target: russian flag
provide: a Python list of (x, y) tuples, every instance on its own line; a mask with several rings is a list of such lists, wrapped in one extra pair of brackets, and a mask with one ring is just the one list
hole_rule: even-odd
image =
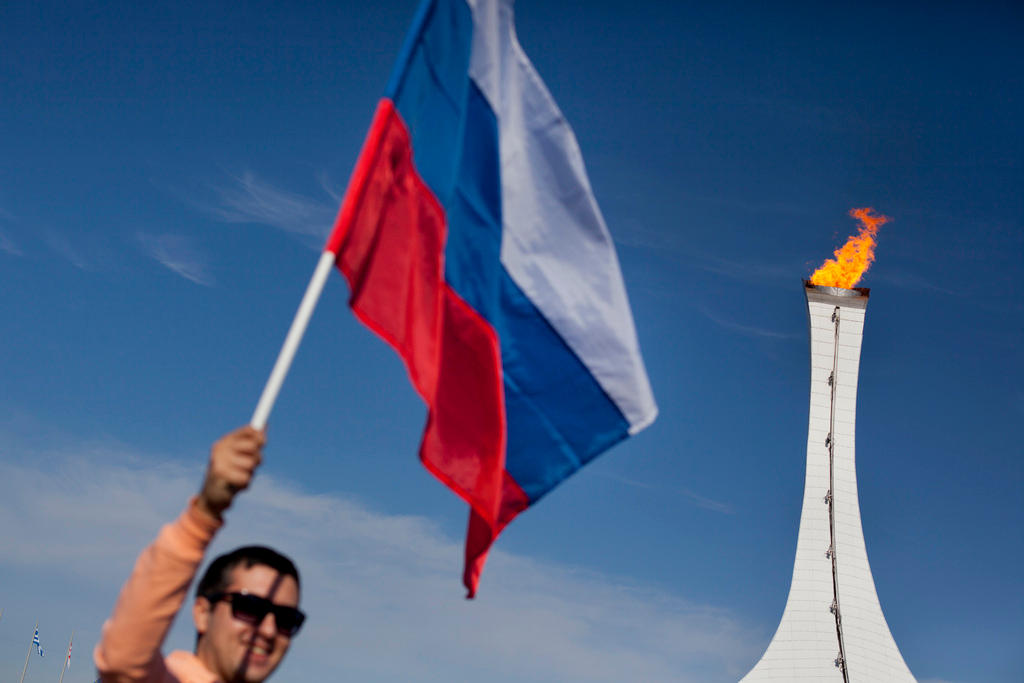
[(471, 505), (463, 580), (472, 598), (491, 542), (512, 519), (601, 452), (653, 422), (657, 411), (639, 351), (634, 325), (612, 241), (592, 193), (575, 136), (516, 39), (511, 0), (427, 0), (422, 3), (361, 152), (326, 249), (349, 282), (353, 313), (401, 354), (415, 388), (430, 408), (419, 456), (425, 467)]

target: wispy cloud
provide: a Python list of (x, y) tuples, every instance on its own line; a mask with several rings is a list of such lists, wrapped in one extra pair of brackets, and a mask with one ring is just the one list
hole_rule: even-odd
[(238, 176), (231, 177), (230, 183), (212, 187), (217, 199), (212, 203), (198, 206), (220, 221), (231, 223), (255, 223), (271, 226), (302, 237), (324, 239), (330, 230), (337, 208), (337, 201), (332, 192), (327, 190), (328, 184), (326, 177), (321, 177), (320, 183), (333, 199), (329, 201), (316, 199), (282, 189), (260, 178), (249, 170)]
[(0, 229), (0, 251), (7, 253), (14, 256), (22, 256), (23, 252), (4, 230)]
[(704, 315), (718, 325), (726, 329), (746, 336), (765, 339), (796, 339), (801, 338), (801, 335), (791, 332), (785, 332), (753, 325), (748, 325), (733, 321), (723, 317), (713, 312), (706, 308), (702, 307), (698, 310)]
[(911, 272), (883, 268), (877, 271), (868, 270), (868, 277), (873, 281), (882, 282), (895, 287), (911, 290), (928, 292), (947, 295), (956, 295), (955, 291), (932, 282), (926, 278)]
[(779, 281), (783, 280), (793, 282), (803, 272), (800, 268), (791, 264), (765, 263), (755, 263), (733, 260), (708, 254), (697, 254), (694, 259), (695, 266), (703, 270), (735, 280), (762, 285), (770, 281)]
[[(342, 495), (311, 494), (290, 483), (262, 475), (251, 491), (242, 496), (211, 553), (252, 541), (267, 542), (294, 556), (301, 568), (310, 624), (294, 646), (280, 677), (286, 680), (332, 680), (341, 672), (357, 681), (440, 681), (486, 679), (498, 683), (517, 681), (697, 681), (738, 679), (764, 647), (763, 634), (728, 611), (626, 580), (500, 551), (492, 553), (486, 586), (476, 602), (463, 601), (457, 583), (462, 540), (450, 538), (425, 518), (381, 513)], [(62, 617), (95, 624), (88, 637), (98, 638), (98, 626), (112, 605), (91, 596), (113, 596), (135, 556), (162, 523), (176, 514), (199, 484), (200, 468), (133, 454), (120, 446), (88, 445), (54, 449), (38, 445), (21, 445), (2, 433), (5, 446), (0, 466), (0, 582), (6, 585), (12, 573), (47, 569), (80, 586), (81, 600), (92, 600), (83, 613)], [(169, 647), (190, 647), (191, 629), (186, 617), (174, 629)], [(44, 595), (18, 597), (44, 602)]]
[(84, 271), (90, 271), (95, 269), (93, 261), (85, 256), (82, 250), (76, 246), (72, 244), (68, 237), (61, 233), (51, 230), (46, 232), (44, 238), (47, 245), (55, 252), (74, 266), (74, 267)]
[(684, 488), (679, 490), (697, 506), (706, 509), (727, 514), (734, 514), (735, 510), (732, 505), (718, 501), (702, 496)]
[(685, 265), (690, 268), (701, 270), (733, 280), (754, 284), (763, 285), (769, 282), (786, 281), (792, 282), (803, 273), (810, 274), (808, 268), (792, 263), (751, 262), (726, 258), (696, 250), (689, 246), (675, 232), (665, 233), (634, 225), (630, 225), (616, 233), (615, 240), (618, 244), (652, 250)]
[(206, 257), (194, 244), (192, 240), (184, 236), (171, 234), (156, 235), (144, 233), (139, 233), (138, 238), (139, 244), (144, 251), (158, 262), (180, 276), (199, 285), (210, 286), (214, 285), (214, 279), (210, 273)]
[(848, 130), (852, 128), (865, 128), (869, 125), (865, 120), (850, 109), (844, 110), (837, 109), (810, 102), (802, 102), (780, 98), (768, 98), (755, 95), (744, 95), (740, 100), (753, 107), (757, 107), (762, 114), (778, 118), (788, 126), (797, 126), (803, 129), (812, 127), (828, 131)]
[(595, 475), (611, 479), (632, 487), (651, 490), (668, 489), (681, 494), (698, 507), (716, 512), (727, 514), (735, 514), (735, 508), (730, 504), (712, 499), (698, 494), (689, 489), (681, 487), (668, 487), (605, 473), (595, 473)]
[(321, 187), (327, 195), (331, 197), (336, 207), (339, 206), (343, 198), (344, 189), (336, 185), (326, 172), (321, 172), (318, 176), (318, 180)]

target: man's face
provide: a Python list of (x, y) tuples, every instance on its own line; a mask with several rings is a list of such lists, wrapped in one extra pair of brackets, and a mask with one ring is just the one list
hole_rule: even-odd
[[(273, 612), (269, 612), (259, 624), (250, 624), (233, 616), (229, 600), (221, 600), (211, 606), (205, 598), (198, 598), (194, 610), (194, 618), (197, 630), (201, 636), (196, 654), (204, 664), (223, 681), (231, 683), (258, 683), (264, 681), (280, 663), (290, 644), (291, 637), (278, 632)], [(279, 605), (297, 607), (299, 600), (299, 586), (292, 576), (283, 576), (269, 566), (257, 564), (251, 567), (237, 566), (231, 572), (231, 579), (224, 593), (242, 592), (267, 598)]]

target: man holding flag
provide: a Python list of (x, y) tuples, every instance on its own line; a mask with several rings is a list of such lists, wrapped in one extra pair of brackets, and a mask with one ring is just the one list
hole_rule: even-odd
[(172, 622), (182, 604), (209, 542), (223, 523), (223, 516), (237, 493), (247, 488), (262, 458), (265, 433), (248, 426), (229, 433), (213, 445), (203, 486), (177, 520), (163, 528), (155, 542), (143, 551), (122, 591), (93, 656), (103, 683), (151, 682), (210, 683), (259, 683), (271, 675), (285, 655), (305, 616), (298, 608), (300, 589), (298, 571), (289, 559), (270, 549), (258, 546), (240, 548), (214, 560), (199, 583), (192, 613), (197, 632), (195, 653), (175, 651), (165, 659), (159, 652)]
[(250, 424), (215, 444), (203, 492), (141, 557), (94, 654), (104, 681), (261, 681), (275, 669), (300, 623), (297, 573), (260, 557), (218, 571), (223, 580), (201, 581), (193, 613), (198, 633), (196, 654), (174, 653), (164, 662), (158, 650), (205, 549), (236, 492), (247, 486), (260, 459), (264, 426), (328, 273), (336, 266), (349, 281), (354, 314), (398, 351), (430, 413), (419, 453), (425, 467), (471, 506), (462, 580), (472, 598), (492, 543), (509, 522), (606, 449), (649, 425), (657, 415), (612, 241), (592, 193), (575, 136), (515, 37), (511, 0), (423, 0), (373, 120), (334, 227)]

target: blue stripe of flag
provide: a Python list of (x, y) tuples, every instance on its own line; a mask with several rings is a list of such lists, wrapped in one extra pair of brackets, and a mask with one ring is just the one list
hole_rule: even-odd
[(494, 112), (467, 74), (473, 21), (465, 2), (441, 0), (423, 12), (422, 40), (409, 52), (403, 77), (392, 81), (394, 103), (410, 131), (416, 168), (445, 209), (449, 229), (444, 272), (451, 287), (495, 328), (501, 346), (508, 431), (506, 469), (533, 502), (602, 451), (628, 436), (628, 422), (585, 366), (509, 276), (499, 261), (502, 230), (500, 162), (497, 125)]

